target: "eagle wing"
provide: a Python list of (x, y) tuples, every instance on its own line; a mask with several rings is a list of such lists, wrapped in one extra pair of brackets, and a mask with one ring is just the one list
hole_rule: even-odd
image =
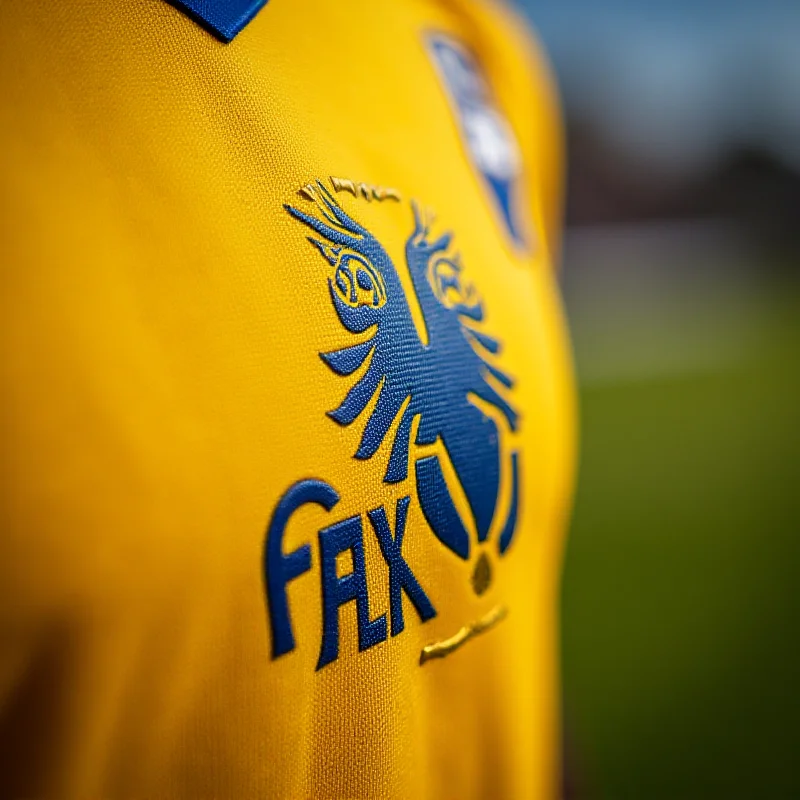
[[(362, 334), (374, 328), (367, 339), (337, 350), (319, 354), (327, 366), (340, 376), (350, 376), (366, 364), (366, 369), (350, 389), (341, 404), (327, 414), (340, 425), (349, 426), (362, 414), (377, 392), (378, 397), (366, 423), (355, 457), (359, 459), (371, 459), (386, 438), (392, 423), (403, 409), (386, 470), (385, 481), (391, 483), (402, 481), (407, 477), (412, 420), (421, 410), (414, 401), (424, 381), (423, 347), (412, 318), (402, 285), (392, 262), (382, 245), (370, 232), (346, 214), (323, 184), (318, 181), (314, 192), (323, 220), (287, 205), (285, 209), (322, 238), (310, 236), (309, 240), (335, 269), (334, 277), (329, 279), (329, 293), (340, 321), (351, 334)], [(358, 289), (371, 294), (372, 301), (364, 304), (356, 302)]]

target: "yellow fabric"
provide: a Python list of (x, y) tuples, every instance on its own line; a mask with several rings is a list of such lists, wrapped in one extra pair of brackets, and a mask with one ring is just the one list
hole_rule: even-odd
[[(5, 0), (0, 6), (0, 371), (3, 451), (0, 557), (0, 698), (4, 797), (213, 797), (540, 798), (554, 796), (558, 768), (557, 583), (573, 466), (573, 405), (566, 342), (553, 271), (562, 187), (558, 114), (546, 69), (514, 19), (493, 4), (430, 1), (272, 0), (230, 45), (223, 45), (166, 2)], [(342, 428), (327, 417), (350, 385), (325, 367), (318, 355), (349, 343), (331, 304), (325, 262), (283, 204), (314, 210), (296, 191), (330, 175), (397, 189), (403, 201), (368, 202), (341, 192), (341, 206), (381, 240), (402, 273), (404, 244), (413, 226), (410, 197), (436, 211), (436, 232), (452, 231), (468, 278), (485, 302), (487, 331), (505, 345), (499, 363), (517, 382), (510, 396), (522, 419), (518, 432), (501, 434), (523, 454), (520, 520), (515, 540), (503, 560), (488, 546), (494, 577), (487, 593), (477, 597), (470, 582), (479, 547), (465, 564), (433, 537), (414, 494), (414, 472), (399, 486), (382, 483), (388, 454), (354, 460), (363, 424)], [(317, 672), (321, 622), (317, 529), (384, 504), (393, 526), (395, 500), (412, 496), (403, 554), (438, 611), (425, 625), (405, 598), (405, 632), (359, 654), (353, 605), (342, 607), (340, 658)], [(475, 52), (519, 143), (525, 170), (530, 253), (514, 248), (464, 147), (455, 113), (423, 42), (429, 29), (446, 33)], [(333, 513), (308, 505), (292, 518), (283, 548), (312, 544), (313, 568), (288, 587), (297, 648), (272, 661), (262, 565), (265, 528), (280, 497), (296, 480), (313, 477), (329, 481), (343, 498)], [(444, 659), (419, 664), (421, 650), (499, 606), (509, 616)], [(367, 524), (364, 535), (372, 616), (388, 611), (387, 567)], [(506, 470), (499, 505), (510, 502)]]

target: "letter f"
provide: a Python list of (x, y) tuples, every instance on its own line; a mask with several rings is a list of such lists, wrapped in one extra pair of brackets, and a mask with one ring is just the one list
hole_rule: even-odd
[(292, 514), (305, 504), (316, 503), (329, 512), (339, 500), (339, 495), (330, 485), (320, 480), (306, 479), (293, 484), (278, 503), (268, 527), (264, 549), (263, 564), (272, 636), (272, 658), (275, 659), (296, 647), (289, 613), (286, 584), (310, 570), (311, 565), (311, 550), (309, 544), (305, 544), (288, 554), (283, 554), (283, 538), (285, 529)]

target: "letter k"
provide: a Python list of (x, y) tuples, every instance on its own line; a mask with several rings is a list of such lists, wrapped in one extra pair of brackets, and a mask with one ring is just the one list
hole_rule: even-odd
[(402, 592), (406, 593), (421, 619), (423, 623), (436, 616), (436, 610), (402, 555), (401, 549), (405, 532), (410, 495), (397, 500), (395, 532), (393, 537), (383, 505), (367, 513), (377, 537), (382, 554), (389, 568), (389, 582), (391, 625), (391, 635), (396, 636), (404, 630), (404, 621), (402, 603)]

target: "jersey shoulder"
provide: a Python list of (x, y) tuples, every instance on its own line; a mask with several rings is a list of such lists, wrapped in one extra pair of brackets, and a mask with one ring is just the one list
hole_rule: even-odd
[(552, 263), (558, 260), (562, 224), (565, 168), (564, 135), (562, 113), (556, 81), (545, 48), (527, 19), (507, 3), (496, 0), (468, 1), (456, 4), (465, 21), (464, 30), (481, 63), (502, 110), (516, 134), (526, 174), (531, 211)]

